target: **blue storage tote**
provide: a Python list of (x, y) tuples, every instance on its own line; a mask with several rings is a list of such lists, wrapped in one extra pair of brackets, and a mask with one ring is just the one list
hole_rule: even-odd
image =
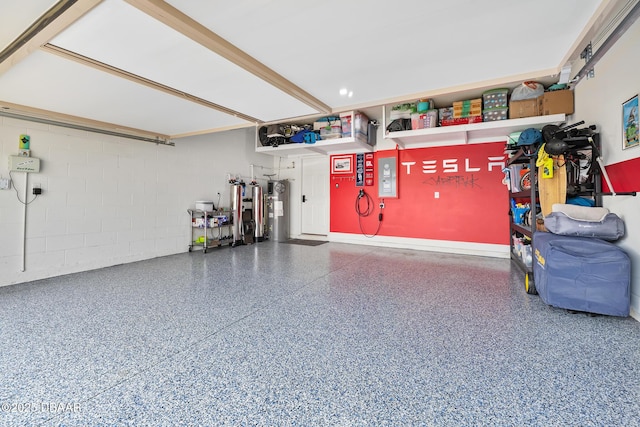
[(533, 269), (535, 288), (545, 303), (560, 308), (616, 316), (628, 316), (630, 308), (630, 259), (624, 251), (614, 244), (595, 238), (558, 235), (546, 232), (535, 232), (533, 239)]

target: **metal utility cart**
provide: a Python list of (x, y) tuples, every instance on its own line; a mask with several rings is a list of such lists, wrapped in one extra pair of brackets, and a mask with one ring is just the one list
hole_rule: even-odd
[[(208, 249), (221, 246), (227, 241), (232, 242), (232, 237), (228, 235), (229, 228), (233, 225), (233, 219), (230, 211), (222, 210), (208, 211), (196, 209), (189, 209), (186, 211), (190, 214), (191, 220), (191, 242), (188, 249), (190, 253), (195, 249), (202, 249), (205, 254)], [(223, 235), (223, 230), (227, 230), (227, 235)]]

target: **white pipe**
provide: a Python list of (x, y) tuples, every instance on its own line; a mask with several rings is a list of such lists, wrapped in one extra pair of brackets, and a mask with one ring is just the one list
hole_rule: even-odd
[(607, 184), (612, 196), (616, 196), (616, 193), (614, 189), (610, 180), (601, 156), (599, 151), (594, 142), (592, 137), (589, 137), (588, 139), (593, 149), (593, 152), (596, 156), (596, 160), (599, 166), (601, 174), (604, 178)]
[(33, 116), (27, 113), (5, 111), (4, 109), (0, 111), (0, 116), (1, 116), (51, 125), (79, 130), (96, 133), (131, 139), (171, 146), (175, 146), (175, 143), (168, 137), (150, 137), (129, 133), (107, 130), (80, 124), (76, 124)]
[(22, 247), (21, 268), (22, 273), (26, 270), (25, 266), (26, 248), (26, 237), (27, 215), (27, 208), (28, 186), (28, 175), (30, 175), (26, 172), (24, 173), (25, 177), (24, 189), (23, 200), (23, 219), (22, 242)]
[(596, 159), (600, 167), (602, 175), (604, 178), (612, 195), (612, 196), (616, 196), (616, 193), (609, 178), (608, 174), (603, 163), (602, 159), (599, 155)]

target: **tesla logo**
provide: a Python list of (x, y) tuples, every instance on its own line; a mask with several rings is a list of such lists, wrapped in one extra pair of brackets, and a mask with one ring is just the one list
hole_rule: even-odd
[[(459, 159), (443, 159), (440, 164), (437, 160), (426, 160), (422, 161), (422, 174), (433, 174), (438, 173), (440, 167), (443, 173), (474, 172), (479, 172), (482, 168), (472, 164), (470, 159), (466, 158), (462, 166)], [(487, 159), (487, 170), (490, 172), (496, 169), (501, 172), (505, 166), (505, 156), (489, 156)], [(401, 162), (402, 165), (406, 167), (406, 171), (407, 175), (410, 175), (412, 171), (412, 166), (415, 166), (417, 162), (413, 161), (411, 162)]]

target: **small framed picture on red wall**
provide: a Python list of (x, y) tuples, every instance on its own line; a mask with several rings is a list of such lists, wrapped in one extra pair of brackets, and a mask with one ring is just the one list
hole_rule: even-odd
[(333, 156), (331, 161), (332, 169), (331, 168), (332, 174), (340, 174), (353, 173), (353, 155), (347, 155), (345, 156)]

